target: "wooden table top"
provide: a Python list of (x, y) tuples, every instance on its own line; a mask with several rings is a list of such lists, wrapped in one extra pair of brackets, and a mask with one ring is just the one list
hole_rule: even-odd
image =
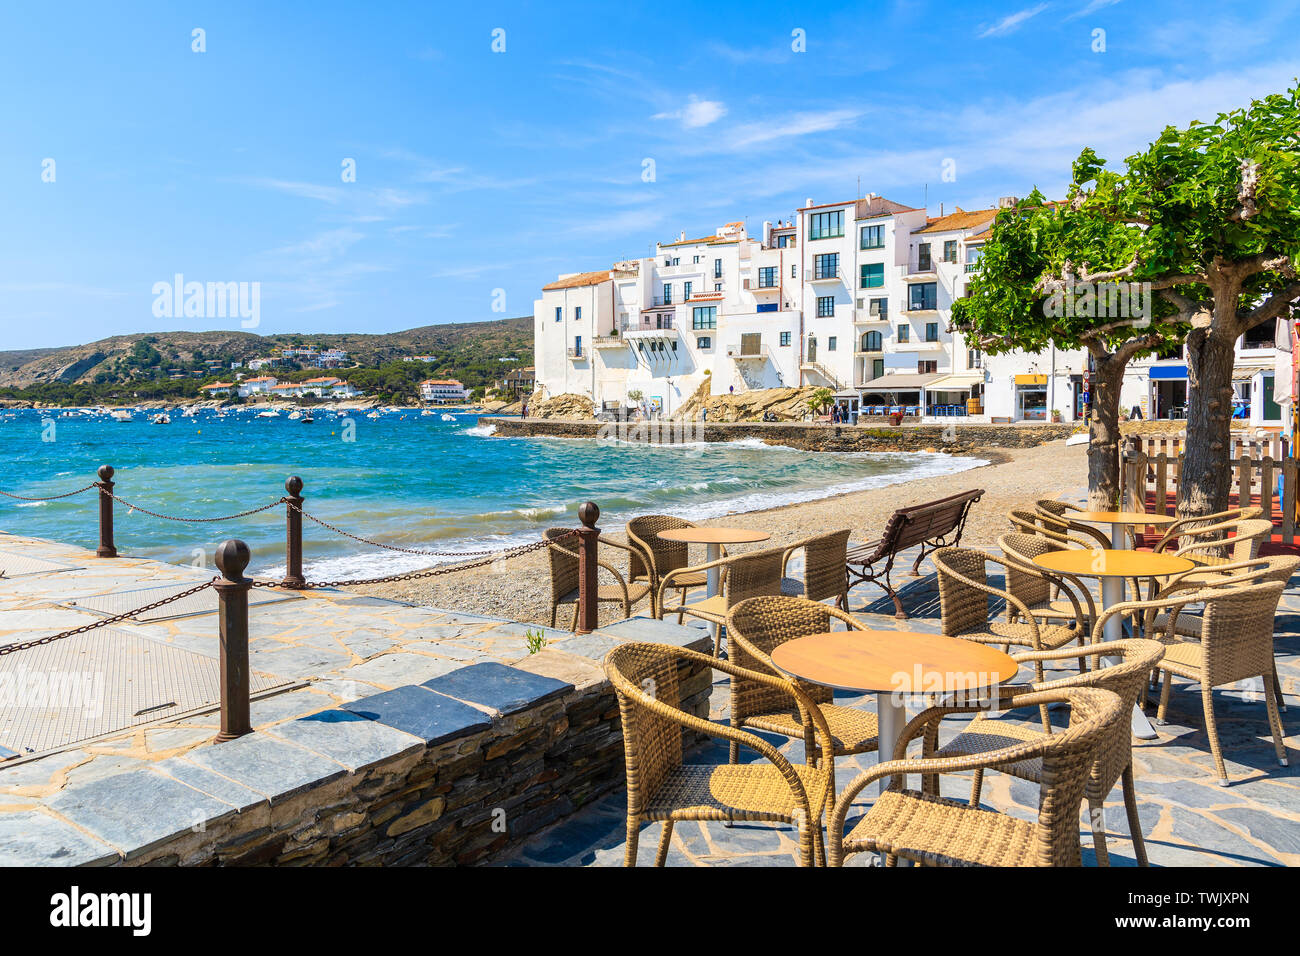
[(1175, 574), (1197, 566), (1191, 560), (1170, 554), (1128, 550), (1073, 548), (1049, 552), (1034, 558), (1034, 563), (1047, 570), (1082, 576), (1109, 577), (1143, 577)]
[(814, 634), (785, 642), (772, 651), (772, 661), (784, 672), (829, 688), (861, 692), (937, 693), (981, 690), (1001, 684), (1016, 674), (1019, 666), (1009, 655), (996, 648), (961, 639), (920, 632), (862, 630)]
[(1093, 523), (1122, 524), (1144, 526), (1157, 526), (1170, 524), (1177, 520), (1176, 516), (1137, 512), (1103, 511), (1088, 511), (1076, 512), (1070, 511), (1062, 515), (1062, 519)]
[(700, 544), (736, 544), (762, 542), (771, 538), (770, 533), (761, 530), (729, 527), (696, 527), (666, 530), (658, 533), (659, 538), (671, 541)]

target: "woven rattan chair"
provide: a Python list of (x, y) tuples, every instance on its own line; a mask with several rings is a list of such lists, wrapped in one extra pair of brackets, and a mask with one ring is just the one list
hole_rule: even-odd
[[(847, 552), (851, 529), (845, 529), (808, 538), (788, 547), (783, 558), (781, 594), (795, 597), (804, 597), (813, 601), (822, 601), (834, 598), (837, 607), (847, 609), (848, 593)], [(803, 581), (785, 576), (786, 568), (791, 557), (801, 549), (804, 553), (804, 566)]]
[(1219, 524), (1236, 522), (1261, 518), (1263, 514), (1263, 509), (1255, 506), (1233, 508), (1202, 516), (1191, 516), (1178, 519), (1166, 526), (1162, 534), (1153, 546), (1152, 550), (1163, 550), (1169, 547), (1177, 547), (1177, 539), (1192, 530)]
[[(1156, 599), (1164, 599), (1190, 589), (1230, 587), (1275, 581), (1287, 586), (1300, 567), (1300, 557), (1277, 555), (1246, 561), (1213, 566), (1210, 573), (1201, 568), (1175, 575), (1166, 581)], [(1171, 644), (1177, 639), (1199, 640), (1202, 627), (1200, 612), (1180, 605), (1171, 630), (1168, 615), (1160, 612), (1147, 626), (1148, 636)], [(1285, 712), (1287, 708), (1274, 660), (1272, 681), (1280, 710)]]
[[(949, 547), (933, 552), (932, 559), (938, 571), (942, 634), (990, 645), (1026, 647), (1035, 651), (1052, 650), (1077, 641), (1081, 644), (1087, 639), (1088, 625), (1076, 600), (1074, 620), (1063, 624), (1040, 623), (1024, 602), (1008, 591), (993, 588), (987, 583), (986, 566), (988, 562), (1001, 565), (1009, 571), (1015, 567), (1014, 563), (975, 549)], [(989, 621), (988, 597), (1001, 597), (1007, 604), (1009, 621)], [(1041, 662), (1035, 662), (1035, 676), (1038, 681), (1045, 679)], [(1044, 729), (1051, 729), (1045, 705), (1040, 711)], [(1072, 593), (1068, 590), (1063, 593), (1072, 598)]]
[[(635, 866), (641, 823), (659, 821), (665, 824), (654, 863), (664, 865), (675, 821), (762, 821), (795, 825), (798, 831), (800, 865), (825, 862), (820, 823), (834, 793), (833, 761), (821, 767), (791, 763), (768, 742), (752, 734), (694, 716), (680, 709), (679, 665), (706, 665), (739, 679), (767, 685), (796, 701), (813, 723), (824, 749), (832, 748), (829, 731), (816, 705), (788, 680), (747, 670), (697, 652), (661, 644), (630, 642), (609, 651), (604, 666), (619, 702), (626, 759), (627, 791), (627, 831), (625, 865)], [(692, 765), (684, 762), (683, 729), (704, 733), (757, 751), (766, 761), (746, 764)]]
[[(1165, 650), (1159, 642), (1141, 640), (1125, 640), (1108, 643), (1095, 643), (1085, 652), (1097, 660), (1103, 656), (1119, 658), (1119, 663), (1099, 666), (1080, 674), (1031, 686), (1028, 690), (1001, 688), (999, 703), (1014, 708), (1016, 694), (1047, 691), (1070, 687), (1097, 687), (1116, 693), (1122, 701), (1124, 713), (1130, 713)], [(1141, 867), (1148, 863), (1138, 812), (1133, 775), (1130, 728), (1127, 721), (1119, 721), (1109, 739), (1098, 746), (1085, 789), (1096, 856), (1100, 865), (1108, 865), (1103, 809), (1105, 799), (1120, 781), (1136, 859)], [(1045, 732), (1028, 724), (979, 716), (970, 722), (961, 733), (937, 750), (938, 724), (934, 723), (927, 732), (924, 755), (937, 757), (974, 756), (1042, 738)], [(1003, 766), (1002, 772), (1036, 783), (1042, 783), (1042, 759), (1029, 759)], [(1054, 660), (1074, 656), (1072, 650), (1060, 650), (1015, 655), (1017, 662)], [(978, 806), (984, 770), (976, 769), (971, 792), (970, 806)], [(1104, 614), (1093, 634), (1099, 640), (1106, 618), (1130, 611), (1117, 604)], [(933, 783), (929, 789), (937, 793)]]
[[(731, 608), (726, 622), (731, 661), (744, 669), (784, 677), (771, 661), (771, 652), (786, 641), (809, 635), (831, 631), (838, 620), (846, 630), (860, 630), (863, 624), (849, 614), (816, 601), (785, 596), (761, 596), (743, 600)], [(771, 685), (736, 677), (730, 681), (730, 718), (733, 727), (755, 729), (804, 741), (806, 762), (815, 764), (822, 755), (817, 745), (816, 728), (809, 715), (802, 713), (796, 698)], [(877, 716), (860, 708), (835, 705), (831, 688), (800, 681), (799, 686), (819, 707), (832, 735), (835, 756), (875, 751), (878, 746)], [(730, 760), (735, 763), (738, 756), (738, 744), (732, 743)]]
[[(1119, 722), (1127, 728), (1128, 716), (1117, 694), (1094, 687), (1068, 687), (1018, 696), (1017, 705), (1047, 707), (1050, 703), (1066, 702), (1070, 708), (1068, 728), (976, 756), (905, 759), (908, 741), (926, 733), (930, 724), (954, 713), (970, 713), (984, 708), (978, 703), (927, 708), (909, 722), (891, 759), (858, 775), (838, 797), (828, 820), (830, 864), (840, 866), (848, 853), (879, 852), (886, 854), (886, 865), (895, 865), (899, 857), (928, 865), (983, 866), (1081, 866), (1078, 816), (1089, 774), (1096, 761), (1098, 748), (1111, 739)], [(1031, 822), (927, 793), (903, 789), (902, 774), (930, 775), (1003, 768), (1030, 760), (1041, 763), (1038, 818)], [(844, 834), (845, 821), (853, 801), (865, 786), (884, 778), (894, 778), (850, 833)]]
[[(570, 630), (577, 629), (579, 609), (578, 599), (579, 591), (580, 569), (578, 553), (562, 545), (553, 543), (547, 548), (549, 563), (551, 589), (550, 606), (550, 624), (555, 628), (559, 606), (573, 604), (573, 620)], [(598, 568), (613, 575), (615, 583), (598, 585), (597, 601), (601, 603), (621, 603), (624, 617), (630, 616), (633, 606), (651, 594), (648, 585), (640, 582), (629, 583), (618, 570), (606, 562), (598, 561)], [(551, 528), (544, 531), (544, 537), (551, 542), (572, 536), (572, 529)], [(615, 542), (602, 539), (599, 545), (631, 550)]]
[[(658, 536), (661, 531), (698, 527), (693, 522), (667, 515), (645, 515), (628, 520), (626, 528), (627, 539), (634, 552), (631, 560), (629, 582), (645, 582), (651, 587), (652, 603), (656, 608), (662, 578), (671, 571), (686, 568), (689, 564), (688, 544), (664, 540)], [(683, 603), (689, 590), (706, 586), (706, 576), (702, 573), (678, 575), (675, 579)]]
[(1220, 787), (1229, 784), (1214, 716), (1213, 688), (1259, 677), (1263, 683), (1268, 721), (1279, 764), (1288, 766), (1274, 680), (1274, 617), (1284, 584), (1274, 581), (1251, 585), (1204, 589), (1174, 596), (1163, 601), (1146, 602), (1150, 619), (1163, 607), (1173, 617), (1166, 626), (1166, 638), (1175, 633), (1179, 606), (1186, 603), (1204, 602), (1199, 642), (1165, 640), (1166, 652), (1159, 668), (1164, 674), (1157, 721), (1165, 722), (1173, 675), (1199, 683), (1205, 723)]
[(1080, 509), (1061, 501), (1052, 499), (1039, 499), (1035, 504), (1035, 511), (1044, 527), (1057, 532), (1069, 533), (1086, 535), (1103, 548), (1119, 547), (1101, 530), (1089, 524), (1073, 521), (1068, 516), (1068, 511)]
[(1238, 521), (1226, 521), (1182, 531), (1176, 538), (1165, 538), (1154, 550), (1158, 553), (1169, 553), (1184, 557), (1202, 565), (1218, 565), (1248, 561), (1258, 556), (1259, 545), (1270, 538), (1273, 530), (1273, 523), (1266, 519), (1249, 519)]
[[(1085, 627), (1090, 629), (1096, 618), (1096, 606), (1090, 590), (1077, 576), (1049, 572), (1034, 564), (1034, 559), (1052, 551), (1062, 550), (1063, 546), (1045, 536), (1013, 532), (1000, 535), (996, 541), (1008, 563), (1006, 575), (1007, 590), (1027, 606), (1034, 617), (1048, 621), (1073, 621), (1080, 613)], [(1008, 606), (1010, 619), (1014, 619), (1013, 609)], [(1070, 596), (1063, 598), (1058, 596), (1068, 591)], [(1053, 591), (1059, 594), (1054, 600)]]
[(1060, 522), (1046, 515), (1020, 509), (1013, 509), (1006, 514), (1013, 531), (1026, 534), (1043, 536), (1054, 541), (1063, 547), (1070, 547), (1091, 549), (1098, 546), (1097, 542), (1083, 539), (1070, 533)]
[[(715, 625), (718, 633), (713, 647), (715, 656), (720, 654), (722, 641), (722, 629), (725, 625), (730, 608), (741, 601), (754, 596), (780, 594), (784, 551), (778, 547), (723, 558), (702, 565), (670, 571), (661, 580), (657, 603), (659, 618), (675, 612), (680, 622), (683, 615), (699, 618)], [(705, 573), (712, 568), (718, 568), (723, 593), (693, 603), (667, 604), (666, 593), (675, 589), (678, 576)]]

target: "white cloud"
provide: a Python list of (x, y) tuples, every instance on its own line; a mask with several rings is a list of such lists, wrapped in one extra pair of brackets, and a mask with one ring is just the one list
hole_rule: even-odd
[(1027, 8), (1006, 16), (979, 34), (980, 38), (995, 36), (1002, 36), (1012, 33), (1027, 21), (1047, 9), (1049, 5), (1048, 3), (1041, 3), (1033, 7)]
[(1064, 18), (1066, 22), (1086, 16), (1090, 15), (1108, 7), (1113, 6), (1123, 1), (1121, 0), (1091, 0), (1087, 5)]
[(727, 112), (726, 105), (719, 101), (703, 100), (692, 93), (685, 106), (677, 110), (661, 112), (653, 115), (652, 119), (679, 119), (683, 127), (689, 129), (705, 127), (722, 118)]
[(306, 182), (288, 181), (266, 178), (251, 180), (253, 185), (278, 191), (304, 198), (314, 199), (331, 203), (338, 203), (342, 196), (342, 190), (338, 187), (330, 187)]

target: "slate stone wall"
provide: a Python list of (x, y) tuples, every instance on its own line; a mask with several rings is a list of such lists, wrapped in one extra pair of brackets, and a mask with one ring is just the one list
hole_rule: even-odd
[[(201, 819), (158, 840), (125, 852), (124, 865), (456, 865), (484, 863), (600, 796), (624, 785), (623, 745), (616, 697), (596, 662), (621, 639), (653, 639), (704, 650), (708, 645), (700, 630), (636, 618), (550, 648), (514, 665), (475, 664), (419, 685), (400, 688), (188, 754), (175, 765), (108, 778), (131, 792), (141, 792), (137, 774), (166, 775), (169, 786), (150, 811), (183, 820), (187, 811)], [(683, 708), (707, 719), (713, 671), (703, 665), (682, 666)], [(196, 815), (186, 807), (186, 789), (206, 810)], [(93, 810), (105, 795), (85, 793)], [(218, 800), (225, 812), (211, 812)]]

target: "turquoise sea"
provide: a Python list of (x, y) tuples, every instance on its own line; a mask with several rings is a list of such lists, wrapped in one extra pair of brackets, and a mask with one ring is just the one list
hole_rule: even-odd
[[(919, 453), (813, 454), (749, 441), (660, 445), (594, 440), (495, 437), (473, 417), (391, 410), (371, 419), (366, 412), (315, 412), (315, 422), (203, 411), (191, 418), (171, 409), (171, 424), (150, 424), (151, 411), (121, 422), (102, 415), (27, 410), (0, 413), (1, 490), (31, 496), (57, 494), (89, 483), (102, 462), (115, 466), (118, 496), (157, 513), (195, 517), (231, 514), (279, 499), (287, 475), (304, 479), (305, 510), (354, 533), (394, 545), (439, 550), (479, 550), (535, 541), (546, 526), (577, 526), (576, 508), (587, 499), (600, 504), (603, 527), (619, 526), (634, 514), (662, 511), (697, 520), (930, 476), (939, 477), (980, 464), (978, 459)], [(284, 509), (215, 524), (179, 524), (116, 506), (116, 540), (119, 551), (179, 563), (207, 563), (216, 544), (228, 537), (242, 537), (253, 549), (252, 571), (275, 573), (283, 567)], [(65, 501), (30, 504), (0, 497), (0, 530), (94, 547), (97, 540), (96, 495), (88, 493)], [(429, 565), (436, 559), (383, 552), (333, 534), (304, 521), (306, 571), (311, 578), (377, 575)]]

